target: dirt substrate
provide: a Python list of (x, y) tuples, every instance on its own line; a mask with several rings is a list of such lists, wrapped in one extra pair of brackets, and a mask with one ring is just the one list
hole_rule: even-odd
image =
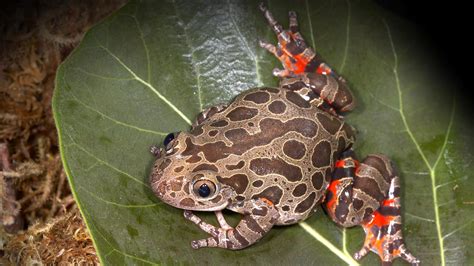
[(3, 225), (0, 230), (0, 264), (51, 264), (74, 263), (99, 264), (98, 259), (91, 241), (70, 191), (59, 154), (57, 136), (52, 114), (51, 104), (56, 70), (59, 65), (80, 41), (85, 31), (100, 20), (124, 4), (125, 0), (106, 0), (96, 1), (19, 1), (1, 4), (0, 11), (0, 174), (0, 217)]

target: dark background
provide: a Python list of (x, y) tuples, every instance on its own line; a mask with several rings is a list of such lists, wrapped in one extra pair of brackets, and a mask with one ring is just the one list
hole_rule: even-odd
[(379, 5), (411, 21), (417, 25), (425, 32), (428, 39), (428, 43), (432, 44), (436, 52), (434, 56), (438, 56), (445, 74), (453, 77), (453, 82), (459, 82), (451, 88), (458, 88), (458, 91), (452, 92), (457, 94), (461, 106), (470, 112), (474, 111), (474, 107), (471, 101), (474, 97), (473, 89), (470, 83), (471, 78), (474, 74), (471, 65), (473, 61), (473, 53), (474, 43), (472, 39), (474, 31), (473, 24), (474, 15), (469, 1), (425, 1), (393, 0), (375, 0)]

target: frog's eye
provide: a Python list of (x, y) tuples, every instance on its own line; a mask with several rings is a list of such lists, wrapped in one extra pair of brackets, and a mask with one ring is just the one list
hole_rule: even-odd
[(216, 185), (211, 181), (206, 179), (202, 179), (195, 182), (193, 186), (193, 191), (195, 195), (200, 197), (203, 198), (208, 198), (213, 196), (216, 190)]
[(173, 132), (174, 133), (170, 133), (167, 135), (166, 136), (163, 141), (163, 143), (165, 147), (169, 145), (168, 144), (175, 138), (175, 133)]

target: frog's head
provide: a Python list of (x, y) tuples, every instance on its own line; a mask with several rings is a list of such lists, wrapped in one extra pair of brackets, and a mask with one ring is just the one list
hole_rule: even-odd
[(196, 158), (199, 158), (199, 152), (192, 143), (194, 137), (191, 133), (183, 132), (178, 133), (172, 133), (166, 136), (163, 143), (165, 147), (160, 149), (157, 153), (157, 159), (154, 164), (150, 177), (151, 187), (154, 193), (164, 202), (175, 207), (188, 210), (211, 211), (222, 210), (229, 204), (230, 199), (234, 192), (232, 188), (219, 182), (218, 174), (210, 164), (207, 168), (201, 163), (196, 162)]

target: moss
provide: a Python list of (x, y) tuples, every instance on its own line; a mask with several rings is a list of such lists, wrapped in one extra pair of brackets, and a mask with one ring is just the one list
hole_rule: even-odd
[(46, 265), (90, 265), (99, 263), (92, 241), (88, 233), (77, 208), (75, 208), (69, 212), (50, 220), (46, 223), (38, 223), (30, 227), (26, 232), (18, 234), (9, 240), (5, 248), (4, 261), (12, 264), (19, 265), (29, 265), (39, 263)]
[[(108, 0), (90, 1), (69, 1), (64, 3), (45, 1), (34, 1), (3, 3), (0, 9), (0, 59), (0, 145), (6, 145), (7, 151), (0, 157), (8, 159), (8, 163), (0, 163), (0, 219), (4, 226), (0, 231), (0, 264), (56, 264), (60, 262), (94, 264), (98, 263), (94, 248), (70, 191), (60, 158), (56, 131), (51, 110), (51, 102), (56, 72), (59, 65), (79, 42), (85, 33), (93, 24), (123, 5), (124, 0)], [(7, 223), (13, 223), (15, 219), (21, 219), (23, 223), (12, 231), (7, 229)]]

